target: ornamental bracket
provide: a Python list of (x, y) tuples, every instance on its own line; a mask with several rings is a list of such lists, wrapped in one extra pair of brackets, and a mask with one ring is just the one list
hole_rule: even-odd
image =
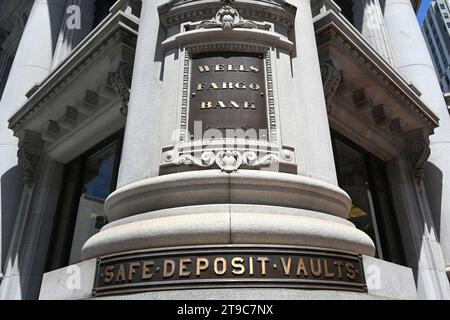
[(423, 128), (419, 128), (421, 129), (416, 129), (408, 133), (405, 138), (407, 145), (408, 154), (414, 171), (414, 175), (417, 183), (420, 183), (423, 179), (425, 175), (425, 169), (426, 163), (431, 153), (429, 145), (430, 145), (430, 141), (428, 136)]
[(42, 140), (39, 134), (28, 131), (26, 131), (22, 139), (20, 139), (18, 153), (18, 157), (19, 163), (23, 170), (23, 180), (26, 187), (30, 188), (34, 185), (39, 163), (41, 158)]
[(130, 98), (130, 94), (132, 78), (133, 70), (130, 64), (122, 62), (119, 66), (116, 72), (110, 74), (109, 82), (112, 87), (117, 94), (121, 97), (122, 101), (122, 107), (120, 111), (123, 116), (126, 117), (128, 113), (128, 105)]
[(342, 81), (343, 77), (341, 72), (336, 68), (331, 60), (325, 62), (320, 66), (323, 84), (325, 98), (326, 100), (326, 105), (328, 113), (330, 113), (332, 108), (331, 105), (331, 101), (338, 89)]
[(258, 29), (270, 31), (271, 27), (269, 24), (254, 22), (256, 21), (247, 20), (242, 18), (237, 10), (230, 6), (230, 3), (235, 1), (233, 0), (222, 0), (225, 5), (217, 12), (215, 17), (210, 20), (203, 21), (199, 23), (191, 26), (195, 29), (207, 29), (220, 28), (225, 31), (230, 31), (236, 28), (251, 29)]

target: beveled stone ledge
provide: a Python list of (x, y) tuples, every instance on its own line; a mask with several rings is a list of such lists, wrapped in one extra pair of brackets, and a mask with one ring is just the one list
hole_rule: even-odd
[(294, 50), (294, 43), (285, 37), (275, 32), (257, 29), (244, 29), (238, 28), (227, 31), (220, 29), (203, 29), (193, 30), (182, 33), (180, 33), (169, 38), (162, 43), (163, 48), (167, 51), (180, 47), (196, 46), (212, 44), (220, 42), (221, 45), (226, 44), (232, 44), (241, 43), (247, 45), (253, 44), (257, 46), (265, 45), (271, 47), (276, 47), (291, 52)]
[(180, 216), (168, 216), (134, 222), (103, 230), (88, 240), (82, 250), (82, 259), (86, 260), (118, 253), (159, 248), (170, 247), (205, 245), (240, 245), (244, 244), (259, 245), (281, 245), (311, 247), (332, 250), (339, 250), (357, 254), (374, 256), (375, 248), (371, 238), (353, 225), (309, 217), (285, 215), (280, 215), (275, 212), (271, 214), (267, 213), (263, 214), (243, 212), (225, 212), (192, 214)]
[(230, 174), (217, 170), (198, 171), (177, 173), (139, 181), (125, 186), (117, 190), (106, 200), (105, 209), (110, 221), (112, 221), (147, 212), (169, 208), (222, 203), (268, 205), (312, 210), (346, 218), (351, 207), (351, 201), (348, 195), (341, 189), (331, 183), (307, 177), (290, 174), (249, 170), (241, 170)]

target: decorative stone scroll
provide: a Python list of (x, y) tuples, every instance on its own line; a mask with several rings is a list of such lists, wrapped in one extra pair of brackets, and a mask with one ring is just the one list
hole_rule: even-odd
[(26, 187), (31, 188), (34, 184), (38, 166), (40, 161), (41, 153), (42, 141), (39, 135), (27, 131), (22, 139), (20, 139), (19, 146), (18, 154), (19, 164), (23, 170), (23, 180)]
[(211, 145), (205, 147), (206, 142), (200, 141), (193, 143), (188, 143), (163, 149), (161, 166), (166, 167), (183, 165), (196, 168), (208, 169), (218, 168), (223, 171), (229, 173), (237, 171), (244, 167), (248, 169), (260, 169), (265, 168), (274, 171), (278, 171), (280, 167), (287, 168), (287, 167), (296, 168), (296, 161), (295, 150), (290, 147), (280, 147), (268, 142), (237, 140), (232, 143), (226, 140), (216, 141), (217, 142), (210, 141)]
[(130, 93), (132, 78), (133, 71), (131, 66), (127, 63), (121, 63), (116, 72), (110, 74), (110, 83), (112, 87), (115, 91), (121, 98), (123, 107), (121, 109), (121, 113), (123, 116), (127, 116), (128, 110), (128, 105), (130, 97)]
[(422, 128), (411, 131), (407, 134), (405, 139), (407, 144), (407, 148), (410, 160), (414, 171), (414, 175), (417, 182), (420, 183), (425, 175), (425, 169), (426, 163), (431, 153), (430, 146), (429, 148), (430, 143), (428, 134), (426, 134), (423, 128)]
[(232, 1), (224, 1), (226, 5), (221, 8), (213, 19), (200, 22), (196, 27), (196, 29), (222, 28), (225, 31), (230, 31), (236, 28), (253, 29), (257, 29), (270, 30), (270, 25), (243, 19), (240, 15), (238, 11), (230, 6), (229, 3)]
[(337, 70), (332, 61), (327, 61), (321, 65), (321, 72), (326, 102), (328, 114), (331, 112), (331, 101), (341, 83), (343, 77), (341, 71)]
[(276, 153), (259, 154), (253, 151), (248, 151), (242, 152), (234, 150), (226, 150), (217, 152), (209, 151), (202, 153), (200, 157), (198, 158), (189, 154), (182, 155), (179, 159), (180, 164), (192, 165), (205, 168), (217, 165), (222, 171), (230, 173), (238, 170), (243, 165), (255, 168), (268, 167), (279, 162), (279, 157)]

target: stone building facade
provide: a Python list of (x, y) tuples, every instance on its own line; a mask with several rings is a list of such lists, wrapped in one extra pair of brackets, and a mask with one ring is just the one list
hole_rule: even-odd
[(117, 0), (7, 0), (0, 3), (0, 178), (0, 299), (397, 299), (449, 299), (450, 236), (450, 124), (447, 107), (416, 17), (420, 0)]
[(448, 94), (450, 91), (450, 72), (449, 67), (450, 63), (450, 5), (448, 1), (442, 0), (438, 0), (430, 3), (425, 19), (421, 28), (431, 55), (434, 66), (443, 92)]

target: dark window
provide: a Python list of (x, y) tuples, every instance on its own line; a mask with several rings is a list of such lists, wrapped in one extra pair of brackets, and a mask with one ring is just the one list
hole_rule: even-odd
[(376, 256), (381, 259), (399, 264), (404, 264), (404, 259), (399, 231), (386, 171), (385, 164), (374, 156), (366, 152), (343, 137), (337, 134), (333, 133), (333, 142), (339, 183), (340, 187), (350, 195), (353, 204), (348, 219), (355, 224), (357, 228), (363, 231), (371, 237), (376, 246)]
[(342, 13), (351, 24), (354, 24), (353, 13), (353, 0), (335, 0), (336, 4), (341, 8), (342, 12)]
[(50, 254), (48, 264), (48, 270), (55, 270), (81, 261), (81, 248), (91, 236), (96, 234), (107, 221), (104, 210), (104, 201), (116, 189), (117, 175), (122, 143), (122, 133), (118, 133), (92, 149), (82, 156), (66, 166), (64, 182), (62, 188), (62, 194), (59, 204), (58, 215), (53, 234), (53, 247)]
[(96, 0), (95, 3), (94, 27), (94, 28), (97, 26), (108, 16), (110, 8), (114, 5), (117, 0)]

